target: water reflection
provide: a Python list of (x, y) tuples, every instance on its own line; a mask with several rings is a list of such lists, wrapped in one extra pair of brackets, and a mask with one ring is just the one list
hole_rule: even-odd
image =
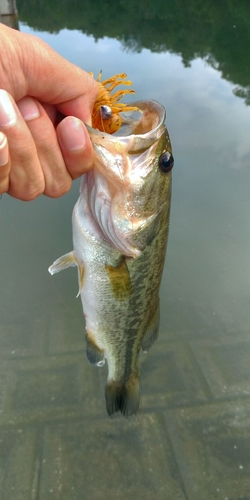
[[(1, 253), (0, 312), (1, 380), (0, 403), (0, 489), (7, 500), (11, 489), (13, 500), (32, 498), (47, 499), (52, 494), (59, 500), (117, 498), (128, 500), (134, 498), (185, 499), (196, 500), (249, 498), (250, 484), (249, 435), (250, 353), (249, 266), (250, 156), (249, 130), (250, 108), (233, 92), (236, 84), (248, 87), (250, 80), (245, 59), (248, 16), (243, 14), (243, 4), (247, 14), (248, 3), (243, 3), (235, 10), (234, 3), (191, 2), (193, 14), (183, 2), (168, 3), (169, 17), (163, 16), (165, 2), (155, 11), (155, 5), (144, 4), (144, 15), (138, 3), (141, 22), (131, 15), (132, 2), (116, 4), (120, 14), (120, 41), (116, 22), (108, 27), (104, 11), (88, 10), (87, 17), (80, 15), (83, 4), (71, 4), (72, 16), (61, 18), (69, 2), (60, 3), (62, 11), (56, 10), (57, 3), (36, 4), (38, 15), (33, 11), (33, 27), (47, 29), (36, 33), (71, 61), (96, 74), (102, 69), (105, 77), (123, 71), (127, 72), (139, 99), (151, 97), (163, 103), (167, 110), (167, 124), (173, 145), (175, 160), (170, 238), (161, 292), (162, 306), (160, 336), (152, 350), (141, 359), (142, 410), (138, 418), (130, 422), (119, 419), (107, 420), (103, 398), (106, 371), (91, 369), (85, 358), (81, 304), (75, 298), (77, 291), (76, 275), (73, 269), (52, 278), (47, 274), (47, 268), (55, 258), (71, 249), (71, 212), (78, 195), (78, 180), (68, 195), (56, 201), (44, 198), (25, 204), (4, 196), (0, 202)], [(127, 50), (132, 37), (141, 43), (140, 52)], [(29, 20), (25, 5), (20, 2), (19, 10), (22, 20)], [(155, 26), (147, 41), (143, 31), (150, 25)], [(242, 42), (236, 41), (238, 19), (242, 34)], [(21, 22), (20, 30), (34, 32), (32, 28)], [(98, 8), (110, 10), (108, 4), (103, 2)], [(163, 51), (154, 51), (161, 40)], [(6, 473), (6, 462), (13, 475)], [(24, 451), (27, 460), (22, 469)], [(100, 24), (100, 11), (105, 20)], [(75, 30), (61, 29), (64, 25)]]
[(250, 58), (250, 5), (248, 1), (226, 0), (219, 2), (212, 0), (195, 0), (174, 2), (159, 0), (153, 1), (138, 0), (135, 5), (134, 0), (120, 1), (115, 4), (106, 0), (98, 0), (93, 3), (89, 0), (82, 2), (78, 0), (71, 1), (67, 0), (63, 2), (56, 0), (52, 3), (48, 1), (36, 2), (29, 0), (19, 0), (18, 4), (20, 19), (39, 31), (59, 32), (62, 28), (75, 29), (92, 36), (97, 40), (107, 37), (120, 40), (125, 50), (141, 52), (144, 47), (156, 53), (168, 51), (180, 55), (185, 66), (198, 57), (205, 59), (209, 65), (219, 70), (224, 78), (234, 83), (234, 92), (249, 104), (250, 71), (248, 62)]

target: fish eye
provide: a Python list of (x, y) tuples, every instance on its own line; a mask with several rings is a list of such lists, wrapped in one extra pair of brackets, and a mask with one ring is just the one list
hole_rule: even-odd
[(161, 170), (165, 173), (167, 173), (171, 171), (174, 165), (174, 159), (171, 153), (167, 151), (166, 151), (160, 156), (159, 161), (159, 166)]
[(112, 114), (112, 111), (110, 107), (106, 105), (102, 105), (99, 110), (100, 117), (105, 120), (106, 119), (107, 119), (111, 118)]

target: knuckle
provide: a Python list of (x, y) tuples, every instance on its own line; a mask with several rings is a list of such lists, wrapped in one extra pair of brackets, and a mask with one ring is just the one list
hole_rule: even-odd
[(40, 181), (38, 182), (30, 182), (25, 185), (24, 184), (21, 188), (20, 186), (12, 185), (11, 186), (8, 192), (12, 197), (17, 198), (22, 201), (31, 201), (43, 194), (44, 188), (44, 182)]
[(47, 186), (45, 186), (44, 193), (47, 196), (51, 198), (58, 198), (62, 196), (67, 193), (70, 189), (72, 184), (71, 178), (67, 178), (60, 182), (54, 182)]
[(42, 186), (41, 188), (35, 187), (33, 187), (29, 189), (24, 193), (23, 194), (23, 201), (31, 201), (37, 198), (42, 194), (43, 194), (43, 190)]

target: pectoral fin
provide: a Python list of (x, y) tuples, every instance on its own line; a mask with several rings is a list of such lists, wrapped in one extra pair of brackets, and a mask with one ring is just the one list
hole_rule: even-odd
[(107, 265), (105, 266), (110, 280), (110, 284), (112, 292), (116, 300), (124, 301), (128, 299), (132, 292), (130, 277), (125, 258), (122, 257), (116, 266)]
[(159, 324), (159, 300), (156, 308), (151, 318), (147, 329), (142, 339), (142, 342), (141, 347), (143, 352), (147, 352), (157, 338), (158, 334)]
[(59, 258), (50, 266), (48, 270), (50, 273), (52, 275), (65, 269), (72, 266), (76, 266), (77, 264), (77, 262), (73, 251), (70, 252), (64, 255)]

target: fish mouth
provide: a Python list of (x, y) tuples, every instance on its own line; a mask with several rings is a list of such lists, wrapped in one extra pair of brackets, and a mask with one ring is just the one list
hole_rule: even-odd
[(130, 152), (135, 153), (141, 152), (143, 141), (143, 149), (146, 149), (152, 145), (161, 135), (166, 116), (165, 108), (159, 103), (153, 100), (145, 100), (141, 101), (135, 101), (127, 105), (137, 107), (139, 111), (135, 111), (121, 112), (122, 124), (119, 130), (113, 134), (99, 131), (86, 124), (85, 125), (91, 138), (94, 143), (99, 143), (99, 141), (107, 140), (115, 143), (130, 144), (131, 146), (131, 138), (133, 138), (133, 145)]
[(165, 132), (165, 124), (166, 112), (164, 107), (156, 101), (152, 100), (146, 100), (142, 101), (136, 101), (127, 105), (132, 105), (137, 107), (139, 111), (121, 112), (122, 124), (119, 130), (113, 134), (109, 134), (95, 129), (88, 125), (86, 127), (90, 136), (92, 144), (96, 154), (96, 167), (111, 183), (116, 182), (126, 184), (134, 168), (133, 163), (136, 156), (148, 151), (150, 155), (154, 147)]

